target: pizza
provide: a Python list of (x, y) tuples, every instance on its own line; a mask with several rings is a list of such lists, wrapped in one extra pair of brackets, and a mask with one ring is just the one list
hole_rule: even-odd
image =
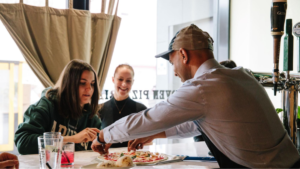
[(153, 153), (149, 151), (134, 151), (136, 152), (130, 151), (132, 152), (117, 152), (101, 155), (97, 158), (100, 159), (102, 161), (108, 160), (109, 161), (116, 161), (123, 156), (129, 156), (132, 160), (134, 164), (140, 165), (147, 164), (156, 163), (160, 161), (163, 161), (168, 159), (168, 156), (164, 154), (158, 153)]

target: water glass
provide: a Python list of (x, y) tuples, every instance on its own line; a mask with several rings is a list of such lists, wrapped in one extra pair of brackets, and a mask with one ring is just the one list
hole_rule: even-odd
[(62, 149), (61, 161), (61, 165), (73, 165), (74, 163), (74, 158), (75, 146), (74, 142), (66, 142), (68, 143), (64, 143)]
[(40, 136), (36, 139), (38, 139), (38, 147), (39, 155), (40, 167), (41, 169), (45, 169), (46, 168), (45, 163), (46, 165), (45, 150), (44, 137), (42, 136)]
[(44, 137), (45, 138), (60, 138), (61, 136), (61, 132), (45, 132), (43, 133)]
[(63, 137), (59, 137), (61, 138), (44, 138), (45, 148), (46, 160), (46, 164), (45, 164), (47, 168), (51, 168), (53, 169), (60, 168), (61, 160), (61, 153), (63, 141)]

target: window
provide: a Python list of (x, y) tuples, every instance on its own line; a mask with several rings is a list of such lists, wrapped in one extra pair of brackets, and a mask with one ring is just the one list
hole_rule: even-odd
[[(11, 153), (18, 154), (17, 150), (14, 144), (14, 134), (17, 128), (18, 124), (23, 123), (23, 115), (27, 108), (32, 104), (38, 101), (41, 97), (42, 92), (45, 88), (44, 87), (30, 68), (17, 46), (4, 26), (0, 20), (0, 78), (1, 76), (0, 86), (0, 151), (10, 151)], [(67, 5), (67, 0), (49, 0), (49, 6), (57, 8), (65, 9)], [(37, 0), (24, 0), (25, 4), (36, 6), (45, 6), (45, 1)], [(19, 3), (19, 0), (0, 0), (0, 3)]]

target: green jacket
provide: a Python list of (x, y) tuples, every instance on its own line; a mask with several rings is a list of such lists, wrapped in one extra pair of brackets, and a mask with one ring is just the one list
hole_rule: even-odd
[[(23, 123), (20, 124), (15, 134), (15, 138), (14, 140), (20, 154), (38, 154), (38, 148), (37, 137), (42, 136), (44, 132), (57, 131), (61, 132), (62, 136), (69, 136), (74, 135), (78, 133), (84, 129), (88, 127), (96, 128), (100, 129), (101, 123), (100, 119), (95, 115), (92, 119), (88, 118), (91, 112), (90, 110), (85, 110), (83, 116), (77, 120), (75, 119), (66, 119), (60, 116), (57, 112), (57, 107), (55, 101), (50, 101), (44, 96), (37, 102), (29, 107), (24, 114), (24, 118)], [(75, 150), (77, 151), (91, 149), (91, 142), (89, 143), (80, 143), (75, 145)], [(43, 91), (43, 96), (45, 93), (47, 89)]]

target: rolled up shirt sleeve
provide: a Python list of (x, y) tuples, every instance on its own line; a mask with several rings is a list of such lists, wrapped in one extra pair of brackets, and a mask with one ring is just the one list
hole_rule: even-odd
[[(165, 101), (159, 103), (149, 110), (143, 111), (124, 117), (107, 127), (103, 130), (104, 134), (104, 138), (105, 142), (109, 143), (113, 143), (122, 142), (134, 139), (139, 138), (150, 136), (164, 131), (170, 128), (175, 126), (189, 121), (193, 121), (202, 118), (205, 114), (206, 110), (205, 108), (206, 103), (204, 99), (202, 90), (201, 89), (201, 85), (194, 82), (186, 81), (180, 88)], [(195, 127), (190, 124), (190, 129), (195, 131)]]
[(176, 126), (170, 128), (165, 131), (167, 139), (168, 138), (172, 138), (170, 139), (179, 138), (187, 138), (195, 136), (201, 135), (201, 133), (198, 129), (198, 127), (193, 121), (189, 121)]

